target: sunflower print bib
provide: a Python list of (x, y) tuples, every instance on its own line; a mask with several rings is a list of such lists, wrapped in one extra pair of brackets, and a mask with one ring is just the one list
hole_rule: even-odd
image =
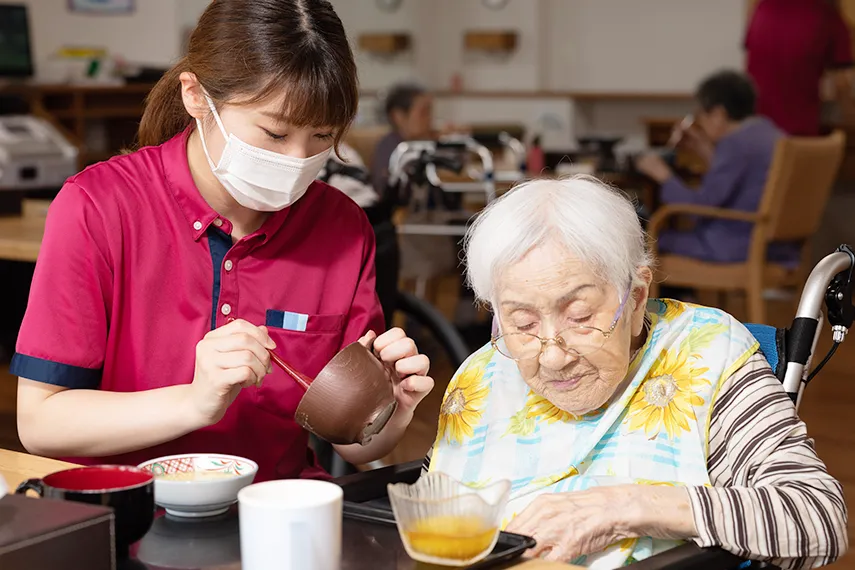
[[(540, 494), (578, 491), (597, 486), (627, 484), (710, 485), (707, 462), (710, 417), (719, 385), (747, 361), (759, 346), (745, 326), (723, 311), (669, 300), (653, 300), (647, 302), (652, 325), (646, 342), (630, 364), (628, 375), (631, 379), (624, 392), (609, 405), (580, 417), (564, 412), (529, 389), (513, 361), (497, 353), (489, 344), (470, 356), (450, 381), (441, 407), (437, 437), (431, 456), (430, 471), (442, 471), (470, 485), (481, 486), (503, 478), (512, 481), (511, 493), (502, 524), (503, 528)], [(571, 562), (597, 569), (616, 568), (675, 546), (680, 542), (646, 538), (626, 540)]]

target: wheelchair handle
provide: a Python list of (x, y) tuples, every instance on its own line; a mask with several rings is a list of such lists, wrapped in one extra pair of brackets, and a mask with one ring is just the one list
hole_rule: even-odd
[(333, 176), (338, 175), (354, 179), (361, 183), (367, 184), (371, 182), (368, 172), (363, 168), (356, 166), (352, 166), (344, 164), (332, 158), (329, 158), (324, 168), (324, 173), (318, 178), (324, 182), (328, 182)]
[(783, 384), (785, 390), (798, 407), (805, 384), (811, 357), (815, 350), (821, 332), (820, 325), (823, 318), (822, 309), (824, 303), (827, 308), (829, 321), (832, 326), (835, 342), (842, 342), (855, 314), (855, 307), (852, 307), (852, 280), (855, 267), (855, 254), (848, 245), (841, 245), (836, 252), (824, 257), (812, 270), (807, 280), (801, 296), (795, 318), (787, 334), (791, 350), (787, 357), (786, 369)]
[(435, 156), (429, 158), (428, 163), (444, 170), (450, 171), (456, 174), (460, 174), (463, 169), (463, 161), (459, 158), (440, 156), (435, 155)]
[(826, 297), (826, 292), (837, 275), (843, 273), (848, 273), (851, 279), (853, 267), (855, 263), (855, 256), (849, 246), (843, 245), (835, 252), (822, 259), (811, 272), (806, 282), (798, 307), (796, 318), (807, 318), (817, 320)]

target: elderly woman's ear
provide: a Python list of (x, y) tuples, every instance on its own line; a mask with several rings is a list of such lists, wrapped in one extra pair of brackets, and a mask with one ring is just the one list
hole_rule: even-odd
[(632, 302), (631, 306), (632, 310), (631, 328), (632, 336), (636, 337), (642, 334), (644, 326), (649, 289), (653, 276), (651, 269), (647, 267), (638, 268), (636, 282), (632, 289)]

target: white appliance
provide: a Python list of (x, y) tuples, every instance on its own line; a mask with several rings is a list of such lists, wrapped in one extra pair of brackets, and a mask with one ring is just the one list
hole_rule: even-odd
[(46, 120), (30, 115), (9, 115), (0, 117), (0, 190), (25, 190), (59, 188), (67, 178), (78, 172), (77, 165), (78, 150), (52, 125)]

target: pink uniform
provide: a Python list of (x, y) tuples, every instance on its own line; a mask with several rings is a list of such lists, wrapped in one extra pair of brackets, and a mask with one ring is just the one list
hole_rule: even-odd
[(745, 40), (747, 52), (747, 70), (757, 86), (757, 113), (769, 117), (785, 133), (797, 136), (817, 136), (820, 132), (821, 106), (820, 85), (823, 74), (829, 69), (850, 67), (853, 61), (850, 35), (841, 13), (828, 0), (761, 0), (753, 13)]
[[(341, 192), (317, 181), (295, 205), (271, 215), (258, 231), (232, 244), (230, 222), (217, 214), (200, 195), (191, 176), (185, 151), (189, 130), (158, 147), (150, 147), (91, 167), (69, 179), (51, 206), (27, 309), (10, 371), (17, 376), (70, 388), (133, 392), (192, 382), (196, 345), (208, 331), (236, 318), (267, 325), (281, 355), (308, 376), (314, 376), (337, 351), (370, 330), (381, 332), (385, 324), (375, 291), (373, 231), (362, 210)], [(245, 456), (259, 463), (258, 479), (324, 476), (307, 447), (308, 434), (295, 423), (293, 415), (302, 394), (300, 387), (276, 368), (260, 388), (244, 389), (219, 423), (154, 448), (110, 458), (65, 458), (83, 464), (112, 462), (132, 465), (162, 455), (195, 452), (215, 452)]]

